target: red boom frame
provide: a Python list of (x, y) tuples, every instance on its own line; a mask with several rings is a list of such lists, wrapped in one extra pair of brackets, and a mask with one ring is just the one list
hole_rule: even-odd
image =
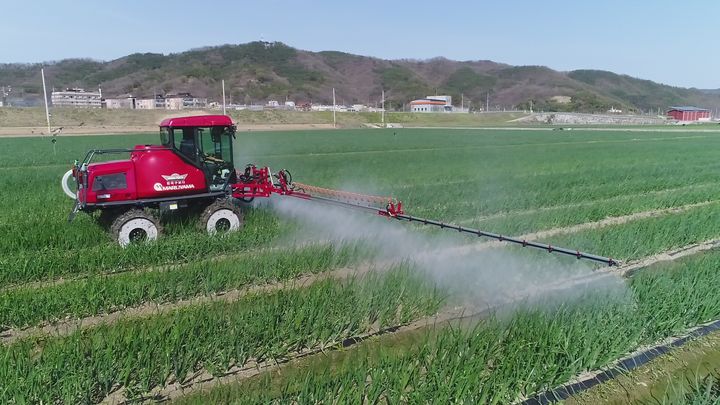
[[(545, 250), (550, 253), (558, 253), (576, 257), (578, 259), (586, 259), (606, 264), (610, 266), (616, 266), (620, 264), (614, 259), (579, 251), (497, 234), (480, 230), (404, 214), (402, 202), (392, 198), (375, 196), (335, 190), (292, 182), (292, 177), (288, 171), (282, 169), (274, 175), (268, 167), (259, 168), (254, 165), (249, 165), (243, 174), (237, 173), (239, 181), (232, 185), (232, 196), (245, 201), (249, 201), (257, 197), (267, 198), (274, 194), (318, 201), (374, 211), (378, 214), (390, 218), (455, 230), (459, 232), (516, 244), (525, 247), (530, 247)], [(379, 208), (377, 204), (384, 204), (384, 208)]]
[[(402, 203), (391, 198), (339, 191), (292, 182), (292, 178), (288, 170), (280, 170), (274, 175), (269, 167), (258, 168), (254, 165), (248, 165), (244, 173), (237, 173), (238, 182), (230, 185), (232, 197), (246, 201), (250, 201), (255, 198), (267, 198), (274, 194), (299, 198), (309, 200), (316, 200), (359, 208), (374, 210), (377, 214), (389, 217), (396, 217), (403, 214)], [(385, 203), (384, 208), (379, 208), (369, 204)]]

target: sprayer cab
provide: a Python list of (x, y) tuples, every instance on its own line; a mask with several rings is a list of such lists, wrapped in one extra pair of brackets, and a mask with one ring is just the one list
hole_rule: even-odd
[(187, 163), (203, 171), (210, 191), (215, 191), (223, 189), (231, 182), (235, 180), (235, 170), (233, 160), (233, 140), (235, 136), (236, 129), (229, 117), (222, 115), (215, 116), (205, 116), (172, 118), (162, 121), (160, 125), (160, 135), (161, 145), (171, 150)]

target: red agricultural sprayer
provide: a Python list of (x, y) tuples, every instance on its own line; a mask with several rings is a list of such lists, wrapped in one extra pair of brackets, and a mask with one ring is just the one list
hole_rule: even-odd
[[(208, 115), (166, 119), (160, 125), (160, 145), (137, 145), (131, 149), (118, 149), (90, 150), (82, 162), (76, 162), (62, 179), (62, 186), (65, 193), (76, 201), (69, 218), (71, 222), (79, 210), (88, 213), (100, 211), (99, 220), (108, 226), (114, 238), (123, 246), (138, 241), (156, 239), (162, 232), (162, 225), (151, 210), (187, 212), (186, 208), (195, 208), (201, 212), (199, 226), (209, 233), (239, 231), (244, 219), (237, 202), (249, 202), (256, 198), (267, 198), (273, 195), (292, 197), (366, 210), (393, 219), (429, 225), (496, 240), (586, 259), (613, 266), (618, 264), (615, 260), (601, 256), (417, 217), (405, 214), (402, 202), (387, 198), (327, 189), (293, 182), (292, 177), (286, 169), (273, 173), (269, 167), (246, 166), (244, 171), (235, 170), (233, 159), (233, 140), (235, 136), (235, 126), (227, 115)], [(98, 162), (91, 162), (97, 155), (129, 153), (130, 159)], [(71, 176), (74, 180), (75, 191), (67, 184)]]

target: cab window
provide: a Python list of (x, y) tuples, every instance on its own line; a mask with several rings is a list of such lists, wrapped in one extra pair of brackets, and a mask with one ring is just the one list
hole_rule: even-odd
[(227, 162), (232, 162), (232, 157), (231, 138), (228, 127), (215, 126), (213, 127), (208, 127), (198, 128), (198, 133), (200, 141), (202, 154), (204, 160), (222, 161)]
[(101, 191), (123, 189), (127, 189), (126, 173), (118, 173), (114, 174), (110, 174), (97, 176), (94, 181), (92, 187), (92, 191)]
[(190, 127), (185, 128), (173, 128), (173, 136), (174, 148), (187, 158), (196, 162), (198, 149), (195, 140), (195, 129)]
[(165, 146), (170, 147), (172, 146), (170, 142), (170, 131), (171, 131), (168, 127), (164, 127), (160, 129), (160, 135), (161, 145)]

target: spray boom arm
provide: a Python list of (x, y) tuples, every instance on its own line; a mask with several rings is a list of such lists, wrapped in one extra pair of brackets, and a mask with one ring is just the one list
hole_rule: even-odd
[(293, 182), (290, 172), (286, 170), (281, 170), (274, 175), (268, 167), (259, 168), (254, 165), (248, 165), (244, 173), (238, 175), (239, 182), (232, 185), (232, 196), (247, 202), (251, 201), (256, 197), (269, 197), (274, 194), (316, 201), (353, 208), (372, 211), (379, 215), (403, 221), (415, 222), (474, 235), (480, 237), (485, 237), (522, 246), (545, 250), (550, 253), (557, 253), (606, 264), (610, 266), (618, 266), (619, 262), (611, 258), (537, 242), (531, 241), (466, 227), (413, 216), (405, 214), (402, 203), (392, 198), (375, 196), (329, 189)]

